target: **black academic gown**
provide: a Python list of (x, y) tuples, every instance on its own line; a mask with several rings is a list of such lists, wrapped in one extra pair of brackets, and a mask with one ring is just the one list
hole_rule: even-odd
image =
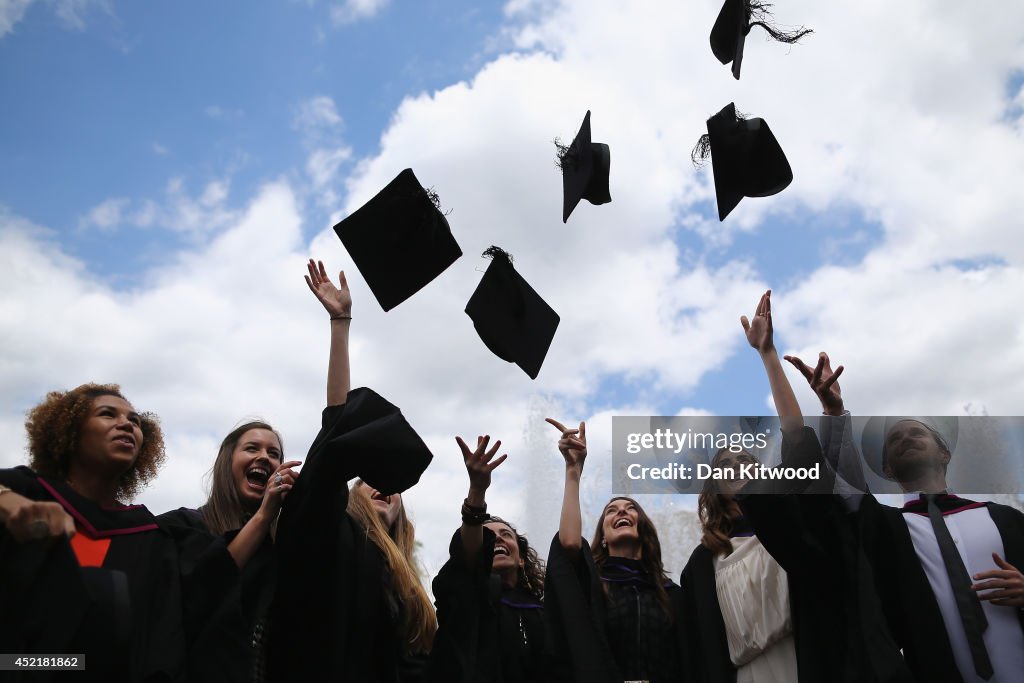
[[(908, 666), (917, 680), (962, 683), (953, 655), (939, 608), (926, 575), (922, 568), (901, 510), (878, 503), (873, 496), (865, 495), (855, 518), (860, 548), (867, 561), (860, 566), (865, 580), (871, 580), (876, 585), (884, 612), (897, 643), (902, 648)], [(1024, 514), (1014, 508), (994, 503), (986, 503), (986, 507), (1001, 537), (1005, 552), (1005, 560), (1015, 567), (1024, 567)], [(1024, 610), (1018, 610), (1023, 636), (1024, 632)]]
[(360, 525), (346, 513), (349, 480), (359, 476), (379, 490), (393, 493), (405, 490), (417, 480), (431, 459), (429, 451), (395, 407), (367, 388), (351, 391), (345, 405), (327, 407), (323, 412), (321, 430), (310, 449), (296, 483), (286, 499), (277, 525), (278, 579), (271, 610), (268, 661), (269, 680), (282, 683), (293, 681), (369, 681), (391, 683), (421, 680), (425, 675), (426, 657), (404, 656), (398, 625), (401, 620), (401, 607), (390, 594), (385, 559)]
[(669, 599), (671, 617), (658, 606), (652, 579), (642, 572), (639, 564), (620, 558), (610, 558), (608, 565), (599, 570), (594, 564), (589, 545), (584, 538), (578, 558), (573, 556), (563, 548), (556, 534), (551, 544), (545, 582), (546, 613), (550, 620), (551, 650), (560, 661), (558, 675), (577, 682), (620, 682), (624, 680), (647, 680), (653, 683), (690, 681), (688, 644), (684, 637), (682, 590), (670, 580), (665, 587)]
[[(878, 595), (871, 576), (861, 573), (866, 564), (856, 550), (855, 531), (839, 499), (832, 495), (801, 492), (805, 490), (832, 490), (834, 478), (822, 463), (823, 481), (809, 484), (797, 482), (759, 482), (738, 498), (746, 519), (764, 547), (787, 573), (799, 676), (801, 681), (830, 680), (834, 681), (895, 683), (910, 681), (911, 677), (885, 621)], [(820, 445), (811, 427), (805, 427), (797, 437), (783, 439), (783, 466), (807, 467), (822, 461)], [(692, 577), (703, 582), (710, 575), (713, 596), (714, 576), (710, 553), (701, 548), (694, 552), (708, 565)], [(717, 677), (710, 680), (735, 680)]]
[[(263, 652), (260, 646), (276, 581), (276, 558), (272, 542), (268, 537), (239, 574), (239, 580), (226, 596), (195, 639), (189, 658), (189, 681), (193, 683), (245, 683), (262, 681)], [(199, 536), (214, 539), (203, 519), (201, 511), (187, 508), (180, 508), (157, 516), (158, 521), (165, 526), (187, 528)], [(185, 562), (194, 562), (203, 551), (197, 544), (193, 544), (183, 553)], [(225, 541), (229, 543), (240, 530), (225, 533)]]
[(550, 662), (545, 659), (546, 636), (542, 602), (522, 588), (504, 589), (499, 577), (491, 573), (496, 534), (485, 528), (478, 565), (472, 569), (466, 567), (460, 531), (456, 530), (450, 545), (450, 557), (433, 581), (439, 626), (430, 659), (429, 678), (432, 683), (546, 683), (553, 680)]
[[(4, 611), (0, 623), (0, 651), (7, 653), (85, 653), (86, 671), (73, 674), (26, 673), (24, 680), (35, 682), (72, 674), (76, 680), (125, 683), (187, 681), (186, 664), (188, 649), (208, 621), (223, 594), (237, 581), (237, 570), (223, 540), (199, 536), (185, 529), (161, 525), (144, 506), (104, 508), (82, 497), (64, 483), (35, 476), (26, 466), (0, 471), (0, 482), (29, 499), (59, 503), (76, 520), (77, 532), (93, 539), (111, 539), (101, 567), (80, 567), (67, 538), (17, 543), (0, 527), (0, 601)], [(184, 562), (186, 551), (193, 559)], [(14, 673), (9, 680), (20, 680)]]

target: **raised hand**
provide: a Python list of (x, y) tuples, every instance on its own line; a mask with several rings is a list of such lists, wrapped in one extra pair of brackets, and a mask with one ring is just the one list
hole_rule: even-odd
[(301, 461), (292, 461), (283, 462), (268, 479), (268, 486), (261, 505), (261, 511), (267, 514), (271, 520), (276, 518), (287, 494), (293, 487), (298, 474), (292, 468), (301, 465)]
[(565, 460), (566, 469), (574, 471), (578, 476), (582, 471), (587, 454), (585, 422), (580, 422), (579, 428), (574, 429), (568, 428), (552, 418), (546, 418), (546, 421), (560, 431), (562, 435), (558, 443), (559, 450)]
[(481, 494), (489, 488), (491, 481), (491, 472), (507, 459), (507, 453), (493, 459), (501, 444), (500, 440), (496, 441), (491, 449), (487, 449), (491, 437), (478, 435), (476, 449), (471, 451), (461, 437), (456, 436), (456, 440), (461, 449), (470, 482), (470, 490)]
[(335, 287), (327, 275), (324, 265), (322, 261), (315, 262), (311, 258), (307, 265), (308, 273), (305, 277), (308, 286), (328, 312), (332, 319), (344, 319), (351, 318), (352, 299), (343, 270), (339, 272), (339, 286)]
[(987, 600), (996, 605), (1019, 607), (1024, 607), (1024, 574), (1015, 567), (1007, 562), (996, 553), (992, 553), (993, 560), (1000, 569), (982, 572), (974, 575), (974, 581), (984, 580), (983, 582), (973, 584), (972, 589), (976, 591), (992, 590), (990, 592), (978, 595), (979, 600)]
[(740, 321), (749, 344), (761, 354), (767, 353), (774, 350), (773, 330), (771, 312), (770, 288), (762, 296), (756, 308), (753, 320), (749, 322), (747, 316), (741, 316)]
[(811, 388), (818, 397), (825, 413), (832, 415), (842, 415), (844, 411), (844, 404), (841, 393), (841, 389), (837, 381), (845, 368), (841, 364), (833, 371), (830, 364), (830, 360), (826, 352), (821, 352), (816, 365), (813, 370), (799, 358), (795, 356), (784, 355), (784, 359), (791, 363), (807, 380)]

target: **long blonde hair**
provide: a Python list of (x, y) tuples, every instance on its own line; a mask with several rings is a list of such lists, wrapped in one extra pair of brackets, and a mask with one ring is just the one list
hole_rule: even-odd
[(358, 487), (366, 485), (362, 480), (356, 480), (350, 491), (347, 512), (366, 530), (368, 538), (378, 547), (383, 554), (390, 578), (390, 587), (402, 608), (404, 618), (400, 628), (403, 639), (403, 651), (407, 653), (426, 653), (430, 651), (437, 628), (436, 615), (420, 579), (415, 551), (415, 531), (402, 503), (392, 529), (388, 530), (371, 504), (369, 497), (357, 492)]

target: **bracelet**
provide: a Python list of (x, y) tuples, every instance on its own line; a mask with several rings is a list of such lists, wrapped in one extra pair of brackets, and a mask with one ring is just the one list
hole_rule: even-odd
[(337, 316), (330, 316), (330, 320), (349, 320), (353, 319), (351, 315), (341, 315)]
[(486, 511), (486, 503), (481, 507), (474, 506), (469, 504), (468, 499), (466, 499), (463, 504), (461, 510), (462, 519), (463, 523), (469, 526), (479, 526), (488, 521), (489, 517)]

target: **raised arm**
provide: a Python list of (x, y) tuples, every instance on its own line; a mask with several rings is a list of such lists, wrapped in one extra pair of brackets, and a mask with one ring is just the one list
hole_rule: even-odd
[(323, 262), (310, 260), (307, 265), (308, 273), (305, 277), (308, 286), (330, 315), (331, 337), (327, 387), (327, 406), (335, 406), (344, 404), (351, 387), (349, 352), (349, 335), (351, 320), (352, 299), (343, 270), (339, 272), (339, 286), (335, 287), (327, 275)]
[(478, 557), (483, 540), (482, 526), (486, 519), (486, 508), (485, 493), (491, 482), (491, 472), (507, 459), (507, 453), (493, 459), (501, 444), (500, 439), (488, 450), (490, 436), (478, 436), (476, 450), (472, 452), (462, 439), (457, 436), (456, 440), (461, 449), (470, 482), (469, 491), (462, 508), (462, 523), (460, 530), (466, 564), (468, 568), (472, 569), (478, 566)]
[(853, 440), (853, 431), (851, 418), (845, 407), (838, 379), (845, 369), (841, 364), (833, 371), (828, 353), (820, 352), (816, 366), (812, 369), (797, 356), (784, 356), (785, 360), (792, 364), (804, 377), (819, 399), (824, 413), (821, 431), (823, 452), (827, 463), (837, 474), (835, 492), (841, 495), (848, 509), (857, 510), (860, 504), (860, 495), (869, 491), (863, 469), (862, 459)]
[(842, 416), (845, 412), (845, 408), (840, 387), (837, 382), (845, 367), (840, 365), (833, 371), (830, 364), (830, 360), (826, 352), (820, 352), (817, 364), (813, 370), (799, 358), (795, 356), (784, 356), (785, 360), (791, 363), (807, 380), (809, 385), (818, 397), (825, 415), (832, 416)]
[(770, 384), (772, 395), (781, 424), (784, 433), (794, 434), (804, 427), (803, 417), (791, 385), (786, 376), (774, 344), (770, 296), (772, 290), (767, 290), (760, 300), (753, 319), (749, 322), (746, 316), (741, 316), (740, 321), (749, 343), (759, 354), (764, 365)]
[(570, 429), (553, 419), (547, 417), (546, 421), (561, 432), (558, 448), (565, 461), (565, 474), (563, 500), (559, 526), (559, 543), (568, 551), (577, 552), (581, 549), (582, 525), (579, 488), (582, 471), (587, 453), (585, 423), (581, 422), (578, 429)]

